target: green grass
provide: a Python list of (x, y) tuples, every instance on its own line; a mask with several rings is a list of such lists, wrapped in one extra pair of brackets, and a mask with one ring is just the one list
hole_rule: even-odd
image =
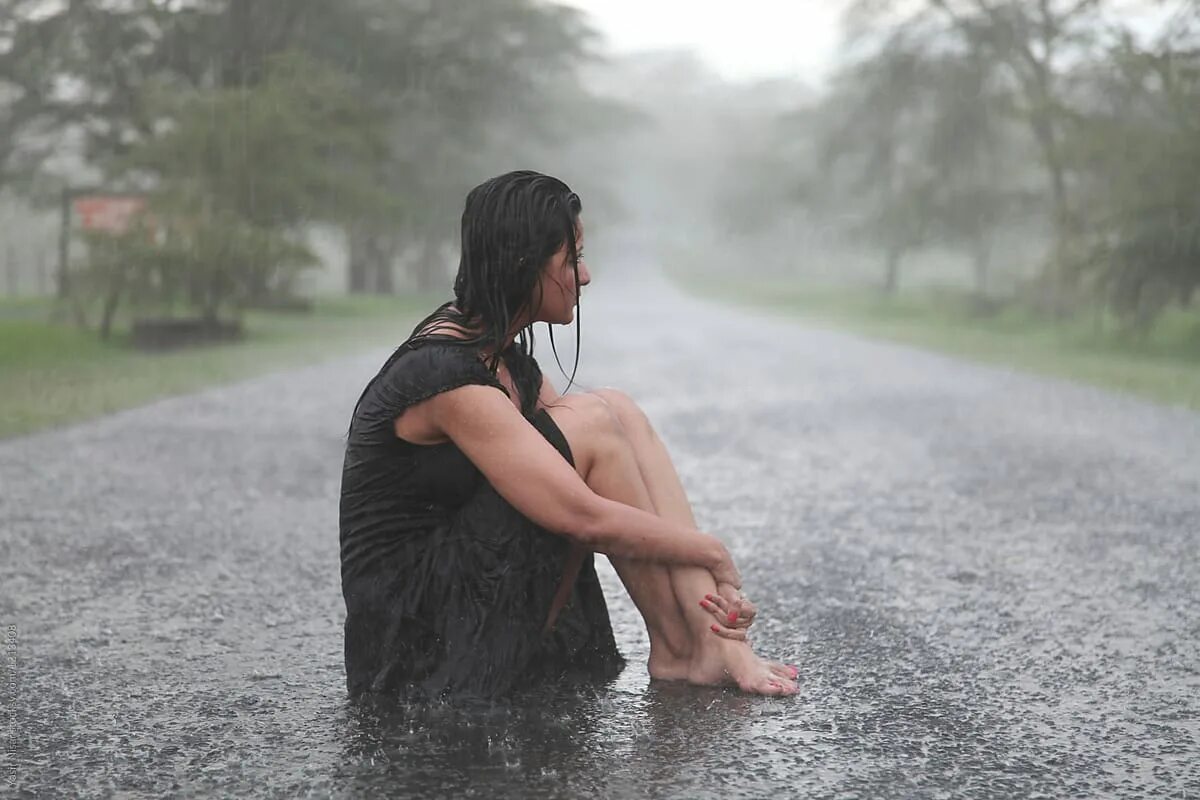
[(689, 277), (681, 286), (702, 296), (767, 310), (866, 335), (985, 362), (1000, 364), (1035, 373), (1060, 377), (1131, 393), (1162, 403), (1200, 410), (1200, 312), (1176, 310), (1166, 313), (1149, 335), (1140, 339), (1118, 334), (1111, 321), (1086, 318), (1054, 324), (1014, 304), (986, 317), (973, 313), (963, 292), (915, 290), (889, 298), (871, 289), (813, 288), (789, 281), (738, 281)]
[(417, 320), (440, 302), (435, 298), (345, 297), (318, 300), (312, 314), (249, 312), (244, 320), (248, 336), (241, 342), (190, 348), (167, 353), (145, 353), (129, 348), (122, 335), (103, 343), (93, 333), (50, 321), (54, 309), (50, 300), (0, 300), (0, 438), (88, 419), (162, 398), (291, 367), (297, 367), (363, 349), (384, 348), (403, 340)]

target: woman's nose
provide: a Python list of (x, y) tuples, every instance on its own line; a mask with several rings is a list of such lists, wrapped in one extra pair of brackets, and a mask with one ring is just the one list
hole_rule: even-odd
[(579, 263), (579, 284), (582, 286), (586, 286), (591, 282), (590, 273), (585, 262), (581, 260)]

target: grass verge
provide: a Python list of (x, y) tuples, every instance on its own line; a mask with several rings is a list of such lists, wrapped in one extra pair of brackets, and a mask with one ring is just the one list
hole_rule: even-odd
[(1151, 333), (1140, 339), (1119, 335), (1104, 320), (1082, 319), (1057, 324), (1037, 317), (1015, 305), (985, 317), (972, 312), (966, 295), (942, 290), (915, 290), (888, 298), (872, 290), (810, 287), (792, 282), (763, 282), (690, 277), (678, 284), (692, 294), (803, 319), (876, 338), (885, 339), (984, 362), (1000, 364), (1039, 374), (1061, 377), (1138, 395), (1161, 403), (1200, 410), (1200, 313), (1178, 309), (1166, 313)]
[(437, 305), (437, 298), (352, 297), (320, 299), (310, 314), (251, 312), (245, 318), (247, 337), (238, 343), (197, 347), (165, 353), (145, 353), (131, 349), (121, 336), (109, 342), (100, 342), (93, 333), (50, 321), (51, 300), (0, 300), (0, 438), (28, 433), (61, 424), (84, 420), (163, 398), (286, 368), (302, 366), (358, 350), (401, 342), (420, 317)]

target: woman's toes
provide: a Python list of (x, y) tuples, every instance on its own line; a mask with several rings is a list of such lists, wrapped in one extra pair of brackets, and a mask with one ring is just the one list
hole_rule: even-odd
[(798, 690), (798, 685), (793, 681), (786, 679), (776, 679), (774, 682), (781, 686), (786, 694), (795, 694)]
[(799, 672), (796, 668), (777, 662), (767, 662), (771, 672), (780, 677), (791, 681), (798, 680)]
[(795, 683), (787, 678), (781, 677), (769, 671), (765, 671), (746, 681), (739, 681), (739, 686), (744, 692), (772, 696), (783, 696), (797, 694), (798, 688)]

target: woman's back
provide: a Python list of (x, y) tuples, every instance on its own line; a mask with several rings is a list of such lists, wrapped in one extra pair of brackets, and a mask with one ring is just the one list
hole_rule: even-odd
[(407, 409), (443, 391), (470, 384), (501, 385), (477, 358), (475, 347), (443, 343), (427, 343), (413, 350), (406, 342), (399, 357), (387, 364), (363, 395), (352, 417), (344, 461), (340, 507), (340, 531), (343, 577), (378, 563), (379, 556), (403, 543), (400, 532), (419, 532), (433, 527), (468, 499), (483, 477), (454, 444), (414, 445), (397, 437), (393, 422)]
[[(427, 695), (465, 689), (474, 694), (493, 695), (537, 676), (533, 663), (555, 652), (563, 669), (576, 653), (586, 651), (604, 673), (620, 666), (603, 599), (590, 562), (578, 585), (577, 619), (549, 641), (543, 641), (539, 623), (525, 609), (550, 605), (568, 548), (566, 541), (535, 526), (496, 494), (479, 471), (452, 442), (420, 446), (397, 437), (394, 423), (406, 410), (442, 392), (473, 384), (506, 388), (480, 359), (478, 345), (428, 340), (416, 346), (406, 343), (364, 392), (352, 418), (345, 455), (340, 510), (341, 571), (347, 611), (346, 632), (347, 679), (352, 694), (417, 686)], [(541, 372), (532, 357), (515, 345), (502, 355), (525, 416), (570, 460), (569, 447), (546, 414), (535, 411)], [(491, 660), (486, 671), (478, 670), (480, 654)]]

